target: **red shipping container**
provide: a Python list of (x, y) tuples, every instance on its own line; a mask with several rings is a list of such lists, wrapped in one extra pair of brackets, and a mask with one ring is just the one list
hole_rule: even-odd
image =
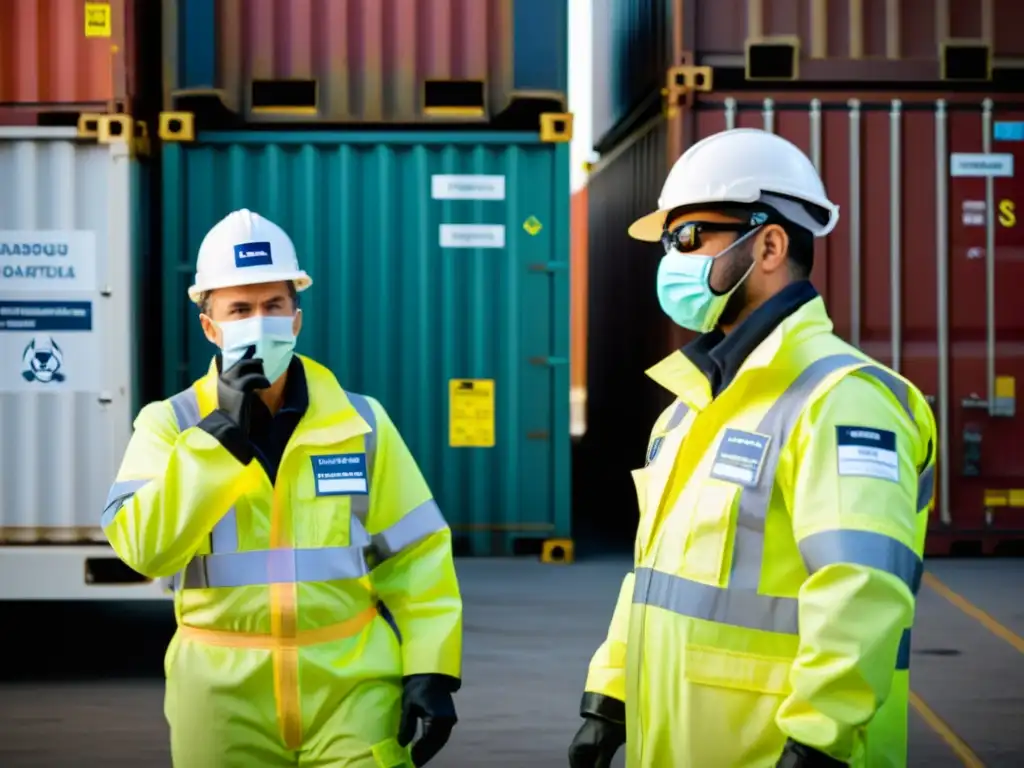
[(35, 124), (45, 114), (57, 112), (127, 112), (130, 96), (136, 92), (134, 60), (135, 37), (132, 1), (84, 2), (80, 0), (4, 0), (0, 16), (0, 121), (6, 124)]

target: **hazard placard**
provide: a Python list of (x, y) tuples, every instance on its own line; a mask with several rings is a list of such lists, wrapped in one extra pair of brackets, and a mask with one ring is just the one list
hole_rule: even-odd
[(454, 379), (449, 381), (449, 445), (456, 448), (465, 447), (490, 448), (495, 446), (495, 381), (490, 379)]
[(110, 3), (94, 2), (85, 2), (84, 7), (84, 14), (85, 24), (84, 31), (85, 37), (93, 37), (108, 38), (112, 36), (112, 15)]

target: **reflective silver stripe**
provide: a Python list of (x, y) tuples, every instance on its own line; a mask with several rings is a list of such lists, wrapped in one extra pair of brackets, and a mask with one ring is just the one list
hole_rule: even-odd
[(677, 405), (665, 427), (664, 431), (667, 432), (674, 429), (680, 425), (690, 409), (685, 403), (680, 402)]
[(901, 579), (915, 595), (919, 589), (924, 563), (912, 549), (897, 540), (883, 534), (860, 530), (831, 530), (810, 535), (800, 541), (798, 545), (809, 575), (830, 565), (847, 563), (869, 567), (889, 573)]
[(366, 554), (374, 555), (374, 564), (388, 558), (417, 543), (430, 534), (445, 529), (447, 525), (434, 501), (430, 500), (416, 507), (394, 525), (371, 537), (357, 517), (351, 517), (350, 546), (300, 549), (282, 549), (221, 553), (195, 556), (185, 570), (184, 580), (175, 577), (174, 588), (191, 589), (324, 581), (358, 578), (370, 572)]
[(755, 591), (716, 587), (648, 568), (636, 568), (635, 574), (633, 602), (661, 608), (684, 616), (738, 627), (798, 635), (798, 601), (794, 598), (771, 597), (759, 594)]
[(902, 634), (899, 646), (896, 664), (896, 670), (908, 670), (910, 666), (911, 638), (911, 629), (905, 629)]
[(135, 479), (112, 483), (101, 518), (101, 527), (105, 527), (110, 524), (124, 503), (142, 487), (149, 483), (152, 479)]
[(194, 389), (190, 387), (171, 397), (169, 401), (174, 411), (180, 433), (197, 425), (201, 419), (198, 398)]
[(827, 377), (847, 367), (863, 363), (864, 359), (848, 354), (840, 354), (822, 358), (812, 363), (799, 375), (765, 414), (756, 431), (771, 438), (764, 458), (758, 485), (752, 488), (744, 488), (740, 496), (739, 511), (729, 588), (757, 591), (760, 583), (763, 555), (765, 522), (775, 483), (775, 477), (781, 452), (812, 394)]
[(183, 578), (175, 577), (175, 587), (184, 589), (237, 587), (283, 583), (318, 582), (359, 578), (368, 574), (362, 546), (303, 549), (280, 549), (236, 552), (197, 556), (186, 566)]
[(921, 474), (919, 478), (917, 502), (917, 511), (920, 512), (927, 508), (931, 501), (934, 493), (935, 471), (936, 471), (935, 464), (929, 464)]
[[(211, 531), (210, 540), (211, 551), (216, 553), (227, 552), (236, 552), (239, 548), (236, 509), (232, 506)], [(179, 430), (182, 432), (199, 424), (201, 420), (198, 398), (195, 388), (191, 387), (178, 393), (170, 398), (170, 402), (174, 411)]]
[(409, 512), (393, 525), (372, 537), (372, 545), (375, 553), (382, 561), (419, 542), (432, 534), (447, 529), (447, 524), (436, 502), (432, 499), (419, 505)]
[(364, 494), (354, 494), (350, 496), (351, 514), (365, 524), (369, 511), (370, 495), (376, 447), (376, 418), (368, 398), (359, 394), (346, 392), (347, 397), (359, 415), (370, 427), (370, 431), (364, 435), (364, 445), (366, 456), (367, 488), (368, 492)]

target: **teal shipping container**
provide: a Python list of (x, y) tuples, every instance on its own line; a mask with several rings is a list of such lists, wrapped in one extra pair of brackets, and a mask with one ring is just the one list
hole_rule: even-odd
[(390, 413), (420, 465), (456, 535), (461, 551), (483, 556), (538, 552), (544, 540), (570, 536), (569, 397), (569, 156), (567, 143), (544, 143), (533, 133), (471, 132), (252, 132), (200, 132), (194, 142), (163, 144), (163, 226), (165, 395), (181, 390), (206, 371), (215, 350), (203, 337), (195, 308), (187, 298), (200, 242), (210, 227), (230, 211), (248, 207), (282, 226), (293, 237), (302, 266), (315, 282), (301, 297), (304, 320), (297, 350), (332, 368), (344, 388), (376, 397)]

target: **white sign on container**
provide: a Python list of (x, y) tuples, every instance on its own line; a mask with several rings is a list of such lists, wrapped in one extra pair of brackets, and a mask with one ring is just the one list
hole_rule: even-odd
[(950, 175), (954, 177), (1012, 177), (1014, 173), (1014, 155), (1007, 153), (953, 153), (950, 157)]
[(505, 200), (505, 177), (501, 175), (431, 175), (431, 193), (433, 199), (442, 200)]
[(465, 224), (440, 224), (439, 243), (442, 248), (494, 248), (499, 249), (505, 247), (505, 225)]
[(985, 216), (986, 206), (985, 201), (969, 200), (965, 200), (962, 204), (962, 222), (964, 226), (985, 226), (986, 220)]
[(56, 298), (48, 296), (44, 299), (26, 299), (11, 300), (0, 298), (0, 392), (96, 392), (102, 389), (103, 358), (99, 335), (95, 331), (94, 302), (75, 297)]
[(96, 239), (94, 231), (32, 230), (0, 230), (0, 296), (16, 293), (95, 291), (97, 286), (96, 265)]

